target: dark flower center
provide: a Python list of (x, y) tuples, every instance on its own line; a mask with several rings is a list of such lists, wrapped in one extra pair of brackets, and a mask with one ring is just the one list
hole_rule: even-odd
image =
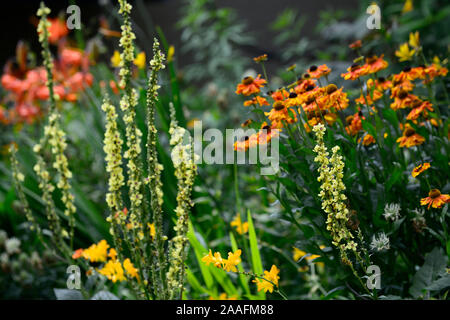
[(284, 109), (285, 106), (284, 105), (281, 101), (276, 101), (273, 106), (275, 110), (279, 111), (280, 110)]
[(409, 65), (407, 68), (406, 66), (403, 70), (403, 72), (410, 72), (411, 71), (411, 67)]
[(354, 64), (350, 67), (350, 71), (355, 71), (360, 68), (360, 65), (358, 64)]
[(252, 84), (254, 80), (253, 78), (254, 77), (248, 76), (244, 78), (242, 82), (244, 85), (248, 85)]
[(326, 88), (327, 95), (328, 94), (330, 94), (336, 91), (337, 91), (337, 86), (334, 84), (329, 84)]
[(369, 57), (367, 60), (367, 63), (370, 64), (372, 64), (376, 62), (377, 61), (377, 57), (375, 56), (371, 56), (373, 57)]
[(317, 66), (313, 65), (311, 67), (310, 65), (309, 71), (312, 72), (316, 71), (318, 68)]
[(350, 115), (345, 118), (347, 119), (345, 119), (347, 124), (351, 124), (354, 118), (353, 115)]
[(403, 100), (404, 99), (408, 96), (408, 92), (402, 89), (401, 89), (398, 94), (398, 98)]
[(442, 194), (441, 193), (438, 189), (432, 189), (431, 191), (430, 189), (429, 196), (429, 197), (433, 198), (433, 199), (438, 197)]
[(411, 128), (410, 128), (406, 129), (406, 130), (404, 134), (406, 137), (410, 137), (415, 134), (415, 130)]

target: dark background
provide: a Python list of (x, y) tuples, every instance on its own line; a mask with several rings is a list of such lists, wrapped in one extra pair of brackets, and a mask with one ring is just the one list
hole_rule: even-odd
[[(269, 26), (282, 11), (287, 8), (295, 8), (302, 15), (306, 15), (307, 19), (302, 31), (307, 36), (313, 36), (319, 12), (326, 9), (357, 10), (359, 6), (357, 0), (341, 0), (337, 1), (323, 0), (308, 1), (284, 0), (247, 1), (237, 0), (216, 0), (217, 7), (230, 7), (236, 9), (239, 19), (247, 24), (249, 32), (256, 36), (257, 44), (243, 49), (251, 57), (264, 52), (278, 51), (270, 40), (277, 35), (269, 30)], [(41, 0), (17, 0), (15, 1), (3, 1), (0, 13), (0, 25), (2, 44), (0, 52), (0, 62), (2, 66), (7, 59), (14, 55), (17, 42), (20, 38), (29, 43), (34, 51), (39, 48), (37, 41), (35, 14)], [(180, 0), (143, 0), (153, 24), (161, 26), (170, 44), (174, 45), (176, 49), (181, 47), (180, 35), (181, 31), (175, 26), (181, 14), (181, 8), (185, 3)], [(94, 35), (98, 26), (98, 16), (103, 15), (108, 16), (110, 12), (103, 12), (103, 8), (97, 0), (80, 0), (76, 1), (60, 0), (46, 0), (46, 5), (52, 10), (51, 17), (55, 16), (59, 13), (64, 13), (68, 5), (75, 3), (81, 7), (81, 19), (83, 26), (90, 35)], [(143, 14), (134, 10), (133, 19), (139, 27), (144, 28)], [(177, 50), (178, 62), (181, 66), (189, 62), (189, 56), (179, 56), (181, 51)], [(112, 25), (113, 30), (119, 30), (117, 25)], [(129, 1), (134, 5), (136, 1)], [(108, 0), (113, 3), (117, 2), (113, 0)], [(144, 47), (148, 45), (139, 43)]]

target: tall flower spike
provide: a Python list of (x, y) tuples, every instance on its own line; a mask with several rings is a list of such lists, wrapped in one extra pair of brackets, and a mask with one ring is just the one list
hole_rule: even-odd
[(155, 235), (153, 244), (155, 249), (155, 258), (156, 266), (153, 266), (154, 270), (159, 270), (159, 277), (161, 278), (159, 291), (165, 295), (166, 290), (163, 271), (166, 267), (166, 263), (164, 251), (163, 220), (162, 213), (163, 195), (161, 177), (160, 177), (163, 167), (158, 161), (158, 155), (156, 150), (157, 138), (157, 130), (155, 124), (155, 107), (158, 100), (158, 89), (160, 88), (158, 84), (158, 72), (165, 68), (164, 61), (164, 55), (160, 50), (158, 41), (155, 37), (153, 45), (153, 57), (150, 63), (150, 75), (148, 83), (146, 102), (147, 106), (147, 126), (148, 130), (147, 145), (148, 181), (150, 191), (151, 199), (152, 218), (155, 229)]
[(106, 155), (105, 158), (107, 165), (106, 169), (109, 174), (109, 179), (108, 181), (109, 185), (108, 192), (106, 196), (106, 200), (112, 214), (122, 212), (123, 205), (122, 203), (121, 188), (124, 184), (124, 179), (122, 167), (122, 154), (121, 156), (123, 142), (121, 138), (117, 123), (117, 115), (115, 107), (110, 102), (109, 98), (105, 97), (102, 105), (102, 109), (106, 115), (106, 129), (104, 139), (104, 146), (103, 148)]
[(120, 231), (125, 229), (125, 223), (126, 217), (123, 211), (123, 205), (121, 189), (124, 185), (124, 178), (122, 166), (122, 154), (121, 156), (123, 142), (118, 129), (116, 108), (111, 103), (108, 96), (106, 96), (103, 101), (102, 108), (106, 115), (106, 129), (104, 139), (104, 146), (103, 148), (105, 153), (106, 169), (109, 175), (108, 186), (108, 192), (106, 196), (106, 201), (110, 210), (110, 216), (108, 216), (107, 220), (111, 225), (110, 232), (113, 237), (114, 242), (119, 251), (120, 256), (122, 253), (122, 241)]
[(10, 148), (11, 160), (12, 172), (15, 188), (25, 215), (30, 224), (30, 229), (35, 231), (41, 243), (45, 243), (42, 237), (42, 232), (40, 227), (32, 213), (28, 202), (26, 198), (23, 190), (22, 183), (24, 180), (24, 174), (20, 171), (16, 153), (17, 153), (16, 145), (11, 144)]
[(131, 69), (135, 50), (133, 41), (135, 38), (131, 25), (130, 14), (132, 6), (126, 0), (119, 0), (119, 13), (123, 18), (123, 23), (121, 27), (121, 31), (120, 46), (122, 47), (120, 67), (119, 73), (120, 77), (120, 86), (124, 88), (124, 93), (120, 101), (120, 106), (124, 114), (123, 118), (126, 128), (126, 141), (127, 149), (123, 155), (127, 160), (127, 169), (128, 179), (127, 184), (129, 188), (130, 208), (130, 223), (133, 229), (142, 231), (142, 227), (138, 220), (142, 215), (142, 210), (141, 205), (143, 201), (142, 186), (142, 164), (139, 156), (142, 152), (141, 147), (141, 139), (142, 133), (137, 127), (135, 119), (136, 117), (137, 93), (135, 89), (131, 87)]
[(326, 129), (321, 123), (312, 128), (316, 135), (317, 143), (313, 151), (318, 155), (313, 160), (319, 164), (318, 172), (319, 176), (317, 180), (321, 183), (319, 196), (322, 200), (322, 208), (327, 214), (327, 228), (331, 233), (333, 240), (333, 244), (340, 249), (342, 259), (346, 259), (346, 255), (345, 251), (350, 249), (356, 253), (357, 247), (356, 243), (353, 239), (353, 236), (347, 228), (347, 222), (349, 219), (349, 211), (344, 202), (347, 198), (344, 194), (345, 186), (342, 180), (344, 164), (342, 157), (338, 153), (340, 147), (336, 146), (332, 149), (332, 156), (328, 159), (328, 153), (323, 139)]
[(172, 103), (170, 104), (171, 120), (171, 124), (169, 132), (171, 134), (170, 143), (173, 147), (171, 156), (175, 170), (175, 175), (178, 181), (177, 207), (175, 211), (177, 216), (177, 221), (174, 228), (176, 235), (171, 241), (169, 255), (170, 266), (167, 275), (167, 280), (169, 287), (170, 299), (174, 298), (177, 293), (182, 294), (184, 278), (184, 264), (187, 257), (187, 245), (188, 241), (187, 237), (189, 216), (190, 209), (193, 205), (191, 198), (191, 194), (197, 170), (193, 145), (193, 142), (189, 134), (186, 142), (182, 141), (188, 132), (178, 125), (175, 114), (175, 110)]
[[(75, 220), (74, 215), (76, 212), (76, 208), (74, 204), (74, 197), (71, 191), (70, 181), (72, 174), (68, 166), (68, 161), (64, 153), (67, 146), (65, 134), (60, 125), (60, 115), (56, 107), (56, 102), (60, 97), (54, 93), (52, 72), (53, 70), (53, 63), (49, 47), (49, 29), (50, 24), (47, 17), (51, 10), (42, 3), (36, 14), (41, 17), (37, 30), (39, 34), (39, 40), (43, 48), (42, 54), (47, 75), (47, 85), (50, 100), (48, 122), (44, 129), (44, 135), (33, 150), (37, 153), (38, 161), (35, 167), (35, 171), (40, 178), (40, 186), (43, 193), (44, 202), (46, 203), (49, 220), (53, 221), (53, 231), (61, 234), (55, 237), (70, 238), (71, 246), (73, 241)], [(70, 234), (62, 228), (61, 229), (59, 218), (56, 214), (51, 194), (54, 188), (50, 180), (50, 176), (43, 155), (44, 149), (49, 146), (54, 158), (52, 167), (56, 170), (58, 179), (56, 187), (61, 191), (61, 200), (65, 206), (64, 213), (69, 218)]]

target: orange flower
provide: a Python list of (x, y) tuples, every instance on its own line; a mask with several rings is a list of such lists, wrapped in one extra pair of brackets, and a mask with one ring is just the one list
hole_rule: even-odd
[(261, 106), (268, 105), (266, 106), (270, 105), (268, 101), (264, 98), (259, 96), (255, 96), (257, 97), (254, 97), (250, 100), (248, 100), (244, 102), (244, 106), (250, 106), (259, 104)]
[(425, 118), (428, 116), (428, 111), (432, 112), (434, 110), (431, 103), (428, 101), (422, 101), (424, 102), (417, 101), (418, 107), (414, 107), (411, 111), (406, 118), (406, 119), (411, 121), (413, 120), (417, 120), (422, 113)]
[(446, 76), (448, 72), (448, 69), (444, 67), (438, 65), (434, 63), (429, 66), (423, 69), (425, 70), (423, 70), (425, 77), (424, 82), (427, 83), (428, 83), (434, 80), (435, 77), (440, 76)]
[(316, 81), (318, 80), (312, 79), (301, 79), (297, 81), (297, 85), (294, 89), (295, 92), (299, 95), (312, 90), (317, 86)]
[[(319, 101), (316, 100), (314, 96), (310, 95), (306, 100), (301, 106), (305, 112), (307, 114), (315, 112), (320, 110), (323, 109), (323, 104), (319, 104)], [(299, 113), (301, 113), (301, 111), (299, 108)]]
[(367, 87), (371, 90), (374, 86), (376, 91), (377, 90), (381, 92), (383, 92), (391, 88), (392, 86), (392, 82), (383, 77), (378, 77), (374, 83), (373, 79), (368, 79), (367, 82)]
[(248, 119), (242, 123), (241, 126), (241, 127), (245, 128), (243, 127), (248, 127), (252, 122), (253, 124), (253, 120), (249, 119)]
[(258, 143), (259, 145), (263, 145), (269, 143), (273, 137), (275, 137), (279, 136), (279, 131), (281, 130), (276, 128), (272, 128), (265, 122), (264, 122), (261, 128), (261, 129), (258, 133)]
[(49, 41), (51, 44), (55, 44), (60, 39), (66, 36), (69, 32), (69, 31), (64, 20), (57, 18), (51, 19), (53, 18), (47, 18), (50, 23), (50, 25), (48, 29), (49, 31)]
[(301, 104), (303, 100), (302, 96), (297, 94), (297, 93), (292, 91), (292, 92), (289, 93), (289, 96), (285, 101), (286, 106), (289, 107), (297, 106), (301, 105)]
[(338, 89), (336, 85), (332, 84), (329, 84), (329, 85), (325, 87), (325, 95), (319, 99), (319, 105), (321, 104), (327, 109), (342, 110), (348, 107), (349, 101), (347, 97), (347, 93), (343, 92), (343, 88)]
[(375, 143), (376, 141), (372, 135), (368, 134), (366, 134), (361, 140), (361, 137), (358, 141), (358, 143), (361, 143), (361, 141), (364, 146), (369, 146), (371, 144)]
[(264, 62), (262, 61), (267, 61), (268, 57), (267, 54), (262, 54), (264, 55), (261, 55), (257, 57), (253, 58), (253, 60), (257, 63)]
[(331, 71), (331, 69), (326, 65), (325, 64), (318, 66), (312, 65), (307, 71), (311, 78), (315, 78), (317, 79), (323, 76), (328, 75)]
[(362, 76), (367, 75), (369, 70), (366, 65), (362, 66), (357, 64), (354, 64), (348, 68), (346, 73), (341, 74), (341, 78), (342, 77), (346, 80), (355, 80)]
[(246, 96), (256, 93), (260, 93), (260, 88), (265, 86), (263, 85), (267, 83), (268, 82), (264, 79), (260, 79), (260, 75), (259, 75), (255, 78), (254, 78), (250, 76), (245, 77), (240, 84), (239, 83), (236, 90), (236, 94), (242, 94)]
[(363, 114), (359, 111), (353, 115), (347, 117), (346, 120), (347, 124), (349, 125), (345, 127), (345, 128), (348, 134), (352, 136), (356, 135), (361, 129), (362, 131), (362, 123), (361, 119), (366, 119), (361, 115)]
[(79, 249), (78, 249), (73, 253), (72, 258), (73, 259), (77, 259), (81, 258), (83, 253), (83, 249), (81, 248)]
[(364, 67), (367, 69), (367, 73), (370, 74), (375, 73), (388, 67), (388, 62), (383, 59), (383, 53), (379, 58), (375, 55), (371, 56), (373, 57), (366, 58), (366, 63)]
[(352, 49), (357, 49), (362, 47), (362, 42), (361, 40), (357, 40), (355, 41), (349, 45), (349, 48)]
[(297, 121), (297, 118), (296, 113), (291, 111), (287, 109), (284, 103), (280, 101), (276, 101), (273, 106), (273, 107), (270, 112), (265, 112), (265, 114), (272, 123), (278, 128), (283, 127), (282, 121), (286, 121), (288, 123), (292, 123)]
[(406, 80), (412, 81), (422, 76), (423, 72), (422, 73), (423, 69), (421, 67), (413, 68), (409, 67), (405, 67), (400, 73), (393, 76), (393, 79), (394, 83), (397, 82), (402, 82)]
[(441, 208), (444, 204), (450, 202), (450, 196), (447, 194), (441, 194), (440, 190), (436, 189), (431, 189), (429, 192), (429, 196), (425, 198), (422, 198), (420, 202), (422, 206), (423, 205), (428, 205), (427, 209), (430, 209), (430, 206), (437, 209), (437, 208)]
[(396, 97), (395, 98), (393, 103), (391, 103), (390, 107), (394, 110), (403, 109), (407, 107), (411, 107), (421, 100), (416, 96), (407, 92), (407, 91), (403, 90), (399, 90)]
[(258, 136), (257, 134), (253, 134), (249, 136), (245, 136), (242, 140), (234, 142), (234, 150), (239, 151), (245, 151), (248, 149), (256, 146), (258, 142)]
[(382, 98), (383, 94), (383, 93), (377, 90), (374, 90), (371, 96), (371, 94), (366, 95), (365, 97), (361, 94), (359, 98), (355, 99), (355, 103), (356, 102), (362, 105), (366, 105), (366, 100), (368, 105), (373, 105), (374, 103), (374, 101), (376, 101)]
[(393, 98), (397, 96), (401, 90), (408, 92), (412, 91), (414, 88), (414, 84), (409, 80), (406, 79), (402, 81), (398, 80), (399, 81), (393, 80), (393, 83), (392, 81), (393, 86), (391, 90), (391, 96), (389, 97)]
[(83, 54), (82, 50), (74, 48), (70, 48), (67, 47), (63, 48), (60, 55), (60, 59), (61, 63), (65, 65), (69, 65), (80, 66), (82, 62), (83, 58)]
[(421, 164), (413, 169), (412, 173), (411, 174), (414, 178), (421, 174), (423, 172), (430, 168), (430, 163), (426, 163), (428, 162)]
[(289, 96), (289, 92), (284, 89), (283, 89), (271, 93), (271, 97), (276, 101), (282, 101), (288, 98)]
[(406, 146), (408, 148), (414, 146), (421, 145), (424, 141), (425, 143), (425, 138), (415, 132), (415, 131), (411, 126), (407, 124), (403, 133), (402, 137), (398, 138), (396, 142), (400, 143), (399, 144), (399, 147), (404, 147)]

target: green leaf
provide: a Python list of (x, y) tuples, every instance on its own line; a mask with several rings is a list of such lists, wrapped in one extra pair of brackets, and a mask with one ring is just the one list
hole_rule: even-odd
[(208, 289), (210, 290), (214, 287), (214, 282), (211, 274), (208, 267), (201, 261), (203, 254), (208, 251), (202, 246), (198, 240), (195, 235), (195, 232), (193, 226), (191, 222), (189, 222), (189, 228), (187, 236), (191, 245), (192, 245), (195, 254), (205, 283)]
[[(251, 294), (250, 291), (248, 284), (248, 278), (244, 274), (240, 274), (244, 272), (245, 271), (243, 270), (242, 262), (238, 264), (237, 267), (240, 273), (239, 276), (240, 281), (245, 291), (248, 296)], [(234, 252), (239, 249), (238, 248), (236, 241), (232, 232), (230, 232), (230, 238), (232, 250)]]
[[(258, 275), (262, 275), (263, 273), (263, 268), (259, 251), (258, 244), (254, 227), (253, 222), (251, 215), (250, 210), (248, 210), (247, 215), (247, 219), (249, 227), (249, 239), (251, 252), (252, 268), (254, 273)], [(265, 299), (265, 294), (262, 290), (258, 294), (258, 295), (261, 299)]]
[(411, 295), (415, 298), (422, 296), (428, 289), (426, 289), (430, 286), (433, 288), (439, 286), (440, 282), (434, 286), (431, 285), (437, 280), (438, 275), (442, 274), (445, 270), (447, 262), (446, 256), (442, 253), (440, 248), (436, 247), (430, 252), (426, 255), (424, 264), (417, 272), (414, 276), (412, 285), (409, 291)]

